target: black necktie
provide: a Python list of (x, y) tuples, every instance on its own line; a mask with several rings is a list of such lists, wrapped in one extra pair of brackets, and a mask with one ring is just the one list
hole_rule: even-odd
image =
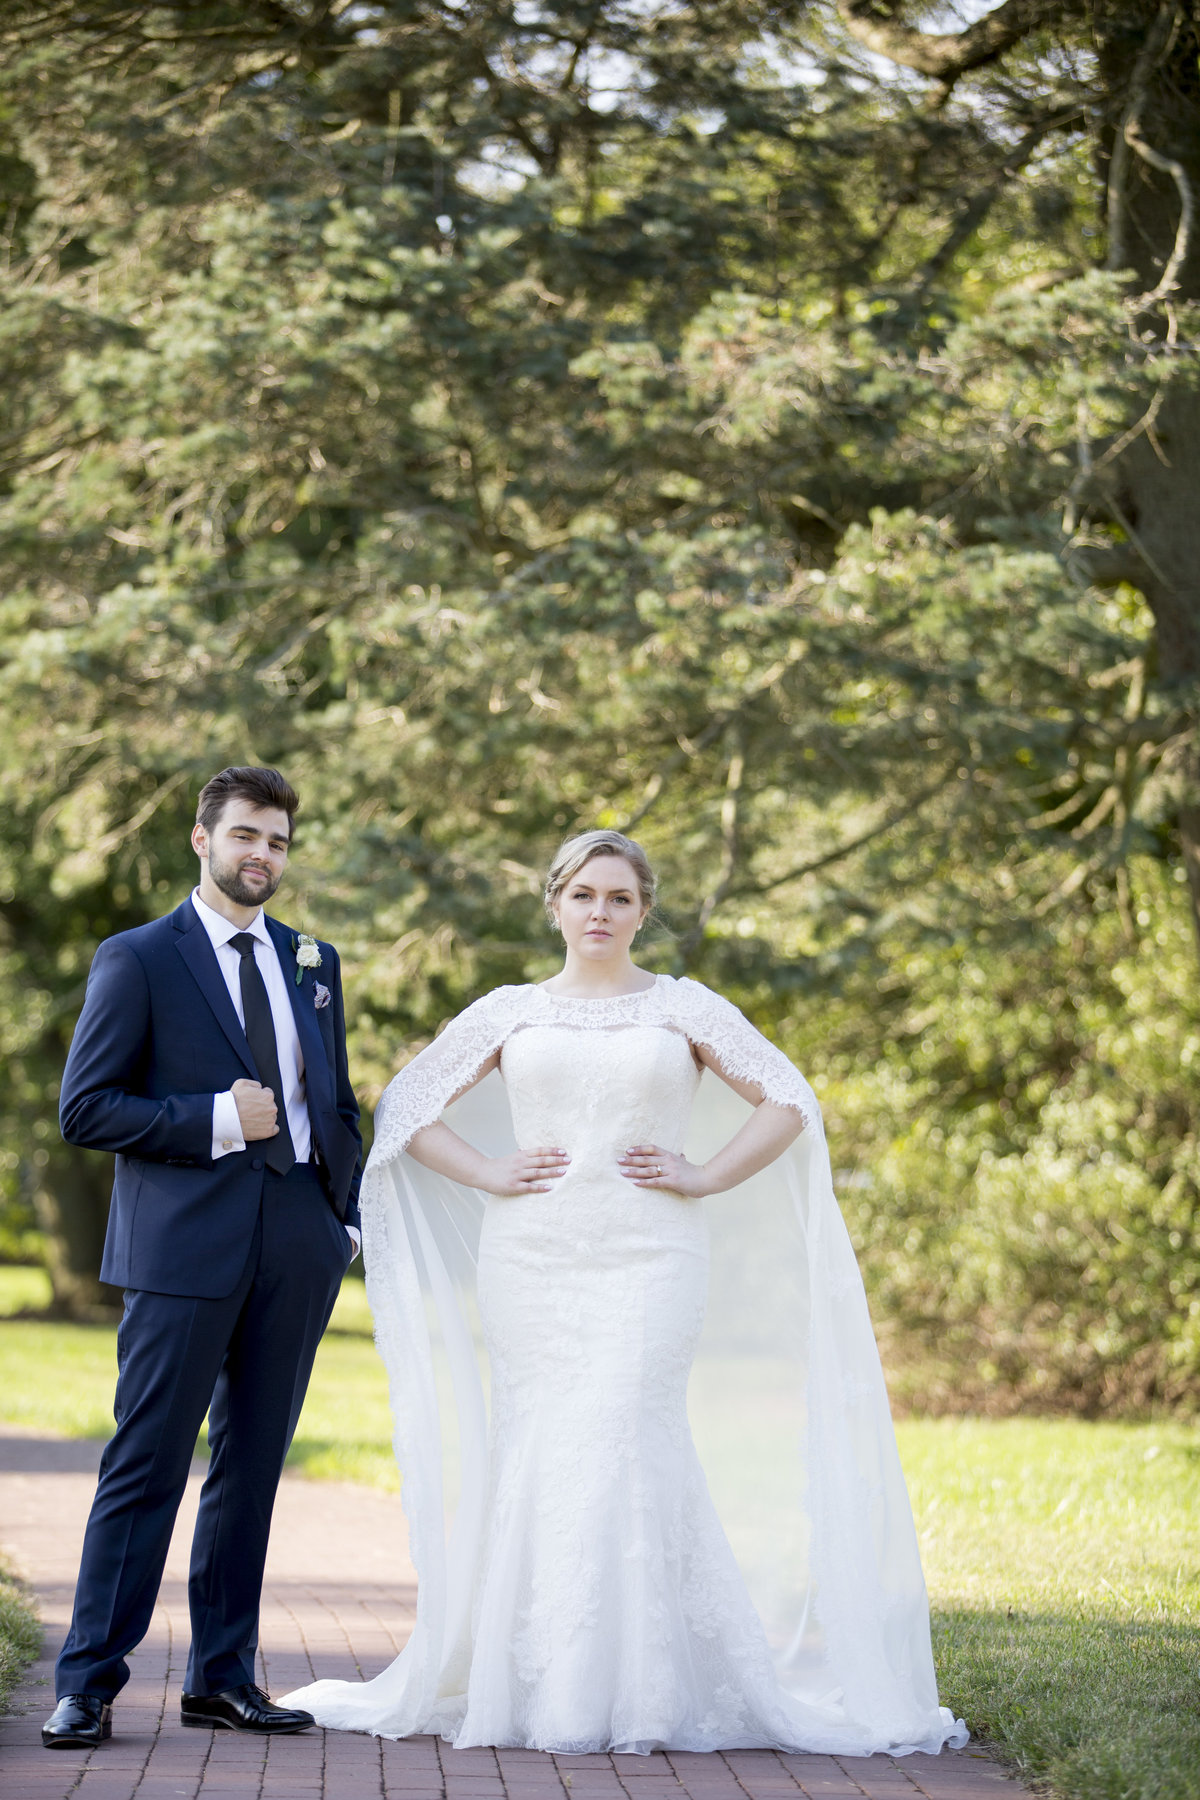
[(261, 1084), (273, 1092), (277, 1108), (278, 1135), (265, 1141), (264, 1157), (268, 1167), (277, 1174), (284, 1175), (293, 1167), (296, 1159), (286, 1113), (274, 1023), (264, 981), (255, 961), (256, 938), (250, 933), (238, 933), (228, 940), (240, 953), (240, 983), (246, 1035)]

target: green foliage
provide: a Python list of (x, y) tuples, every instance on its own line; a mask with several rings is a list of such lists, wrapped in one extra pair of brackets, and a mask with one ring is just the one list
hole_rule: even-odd
[(950, 950), (899, 960), (889, 971), (898, 1005), (869, 1075), (849, 1041), (839, 1057), (844, 1073), (831, 1090), (835, 1144), (850, 1146), (858, 1168), (843, 1185), (843, 1203), (860, 1249), (873, 1305), (893, 1357), (896, 1393), (920, 1406), (1079, 1407), (1090, 1411), (1195, 1404), (1197, 1251), (1194, 1118), (1197, 1012), (1190, 1000), (1194, 947), (1174, 894), (1162, 878), (1134, 884), (1132, 934), (1115, 914), (1097, 928), (1026, 941), (965, 939)]
[(666, 918), (648, 960), (717, 981), (794, 1050), (829, 1099), (880, 1318), (914, 1397), (993, 1393), (1089, 1407), (1190, 1403), (1197, 1375), (1191, 970), (1182, 804), (1190, 785), (1193, 688), (1164, 663), (1163, 602), (1138, 561), (1129, 461), (1195, 411), (1194, 304), (1138, 311), (1101, 258), (1090, 122), (1126, 108), (1119, 19), (1078, 9), (931, 105), (861, 56), (832, 7), (576, 7), (204, 5), (12, 8), (1, 88), (7, 239), (0, 355), (11, 422), (0, 450), (0, 967), (0, 1122), (8, 1254), (22, 1249), (35, 1207), (63, 1307), (87, 1304), (104, 1169), (57, 1144), (55, 1086), (95, 942), (170, 907), (193, 877), (187, 834), (196, 788), (226, 761), (280, 762), (305, 796), (282, 916), (336, 938), (346, 961), (354, 1074), (368, 1103), (400, 1059), (485, 986), (550, 971), (537, 871), (564, 832), (597, 822), (632, 826), (661, 864)]

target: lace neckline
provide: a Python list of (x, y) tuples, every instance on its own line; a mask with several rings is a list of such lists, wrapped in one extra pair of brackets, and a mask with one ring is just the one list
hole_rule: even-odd
[(575, 1007), (594, 1013), (625, 1008), (629, 1003), (642, 1000), (658, 991), (662, 977), (656, 975), (648, 987), (608, 996), (585, 996), (561, 995), (549, 990), (542, 984), (533, 984), (534, 993), (558, 1007)]

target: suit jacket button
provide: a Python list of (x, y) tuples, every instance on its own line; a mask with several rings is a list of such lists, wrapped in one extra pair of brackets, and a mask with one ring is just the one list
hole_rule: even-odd
[(263, 1159), (255, 1157), (252, 1161), (252, 1168), (255, 1170), (261, 1170), (263, 1167)]

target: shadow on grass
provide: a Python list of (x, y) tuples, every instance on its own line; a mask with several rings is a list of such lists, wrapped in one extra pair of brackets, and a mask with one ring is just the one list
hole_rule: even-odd
[[(97, 1474), (103, 1450), (113, 1430), (111, 1422), (106, 1429), (63, 1438), (36, 1434), (25, 1435), (17, 1428), (7, 1428), (0, 1432), (0, 1474)], [(193, 1454), (191, 1474), (206, 1472), (208, 1458), (207, 1441), (202, 1432)]]
[(84, 1331), (93, 1330), (110, 1333), (119, 1326), (122, 1315), (122, 1307), (97, 1306), (82, 1312), (59, 1309), (52, 1306), (25, 1306), (9, 1311), (0, 1312), (0, 1321), (6, 1324), (28, 1324), (71, 1327)]
[(933, 1616), (933, 1635), (941, 1699), (1025, 1778), (1045, 1781), (1060, 1800), (1200, 1800), (1200, 1626), (1174, 1618), (1128, 1620), (1095, 1613), (1066, 1614), (938, 1609)]

